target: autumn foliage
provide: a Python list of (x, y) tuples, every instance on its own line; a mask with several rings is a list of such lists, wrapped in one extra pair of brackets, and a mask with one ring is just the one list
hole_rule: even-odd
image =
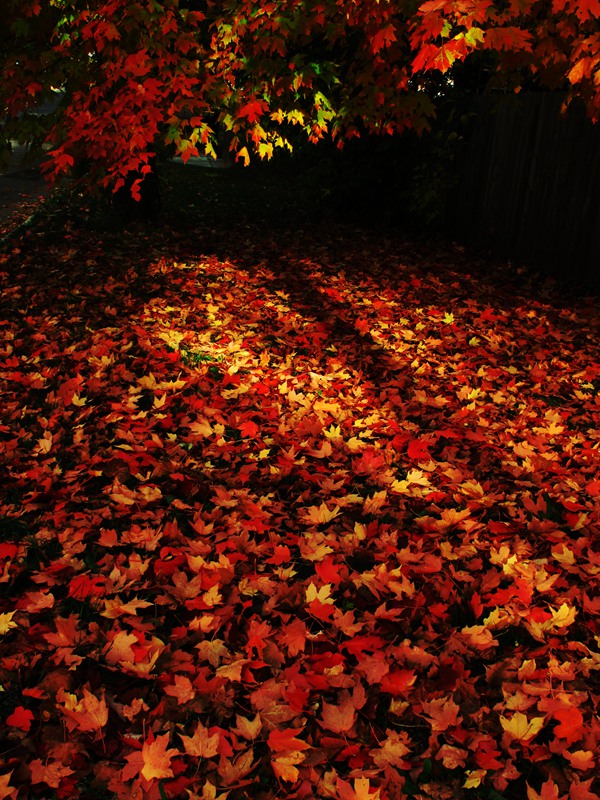
[(598, 800), (598, 758), (600, 410), (597, 303), (569, 305), (553, 295), (522, 291), (507, 272), (485, 273), (457, 251), (418, 251), (404, 241), (382, 241), (341, 228), (262, 239), (242, 227), (228, 236), (231, 258), (206, 255), (188, 237), (116, 238), (72, 231), (1, 257), (0, 685), (1, 753), (0, 799), (91, 798), (213, 800), (275, 797), (396, 800), (407, 797), (554, 800)]
[[(169, 150), (187, 159), (196, 154), (214, 155), (219, 129), (236, 158), (247, 164), (253, 155), (269, 159), (277, 148), (291, 148), (295, 142), (333, 137), (339, 144), (364, 132), (397, 133), (409, 128), (422, 130), (431, 122), (438, 99), (461, 87), (457, 64), (482, 64), (479, 90), (519, 91), (523, 86), (559, 89), (584, 100), (593, 119), (600, 111), (600, 5), (598, 0), (511, 0), (430, 0), (420, 3), (409, 0), (226, 0), (168, 0), (142, 3), (131, 0), (93, 0), (82, 5), (72, 0), (3, 0), (3, 32), (0, 36), (0, 117), (7, 122), (3, 134), (53, 148), (47, 174), (54, 179), (85, 163), (89, 176), (106, 184), (117, 183), (132, 170), (150, 168), (151, 157)], [(47, 118), (33, 118), (27, 113), (55, 89), (65, 92), (60, 108)]]

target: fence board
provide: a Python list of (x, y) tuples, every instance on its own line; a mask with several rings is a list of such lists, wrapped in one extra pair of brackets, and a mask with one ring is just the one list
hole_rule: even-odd
[(572, 108), (565, 114), (560, 113), (564, 95), (548, 92), (502, 97), (482, 98), (480, 109), (467, 145), (461, 171), (459, 187), (450, 204), (449, 218), (454, 231), (465, 238), (478, 240), (500, 256), (524, 263), (560, 278), (584, 284), (600, 291), (600, 124), (595, 125), (586, 118), (582, 109)]

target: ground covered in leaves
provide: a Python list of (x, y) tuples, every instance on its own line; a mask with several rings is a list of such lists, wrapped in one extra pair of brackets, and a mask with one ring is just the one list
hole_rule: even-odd
[(91, 223), (88, 211), (71, 217), (58, 204), (46, 222), (0, 254), (0, 701), (1, 739), (0, 798), (182, 800), (317, 798), (380, 800), (435, 798), (597, 800), (599, 759), (600, 377), (598, 301), (567, 298), (505, 269), (479, 263), (454, 247), (418, 247), (408, 241), (336, 225), (272, 227), (247, 206), (233, 221), (197, 216), (155, 231), (116, 232)]

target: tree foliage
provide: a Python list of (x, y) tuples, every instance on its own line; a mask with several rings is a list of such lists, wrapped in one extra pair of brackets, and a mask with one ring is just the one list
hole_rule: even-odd
[[(143, 3), (130, 0), (44, 0), (4, 0), (3, 11), (4, 33), (0, 42), (1, 71), (0, 102), (5, 120), (5, 136), (20, 134), (32, 142), (52, 147), (48, 175), (56, 179), (84, 158), (93, 175), (108, 184), (145, 164), (165, 146), (186, 159), (198, 153), (214, 154), (218, 126), (229, 132), (231, 150), (246, 164), (253, 153), (269, 159), (276, 148), (289, 148), (297, 130), (312, 142), (330, 135), (340, 143), (363, 132), (395, 133), (410, 127), (421, 131), (433, 117), (441, 82), (427, 79), (433, 74), (447, 75), (444, 91), (451, 89), (455, 67), (482, 52), (490, 55), (490, 81), (515, 90), (532, 77), (541, 85), (565, 89), (584, 98), (594, 119), (600, 111), (600, 66), (599, 0), (496, 0), (429, 0), (420, 4), (414, 0), (308, 0), (299, 4), (296, 0), (152, 0)], [(56, 88), (65, 90), (59, 110), (48, 118), (31, 117), (27, 112)]]

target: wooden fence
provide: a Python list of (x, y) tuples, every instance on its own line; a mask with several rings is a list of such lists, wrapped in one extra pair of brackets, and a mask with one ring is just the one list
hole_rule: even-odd
[(561, 116), (562, 94), (549, 92), (484, 98), (466, 146), (459, 185), (449, 203), (449, 220), (457, 236), (482, 244), (501, 257), (522, 263), (565, 280), (582, 284), (600, 292), (600, 123), (595, 125), (586, 118), (582, 109), (573, 108)]

